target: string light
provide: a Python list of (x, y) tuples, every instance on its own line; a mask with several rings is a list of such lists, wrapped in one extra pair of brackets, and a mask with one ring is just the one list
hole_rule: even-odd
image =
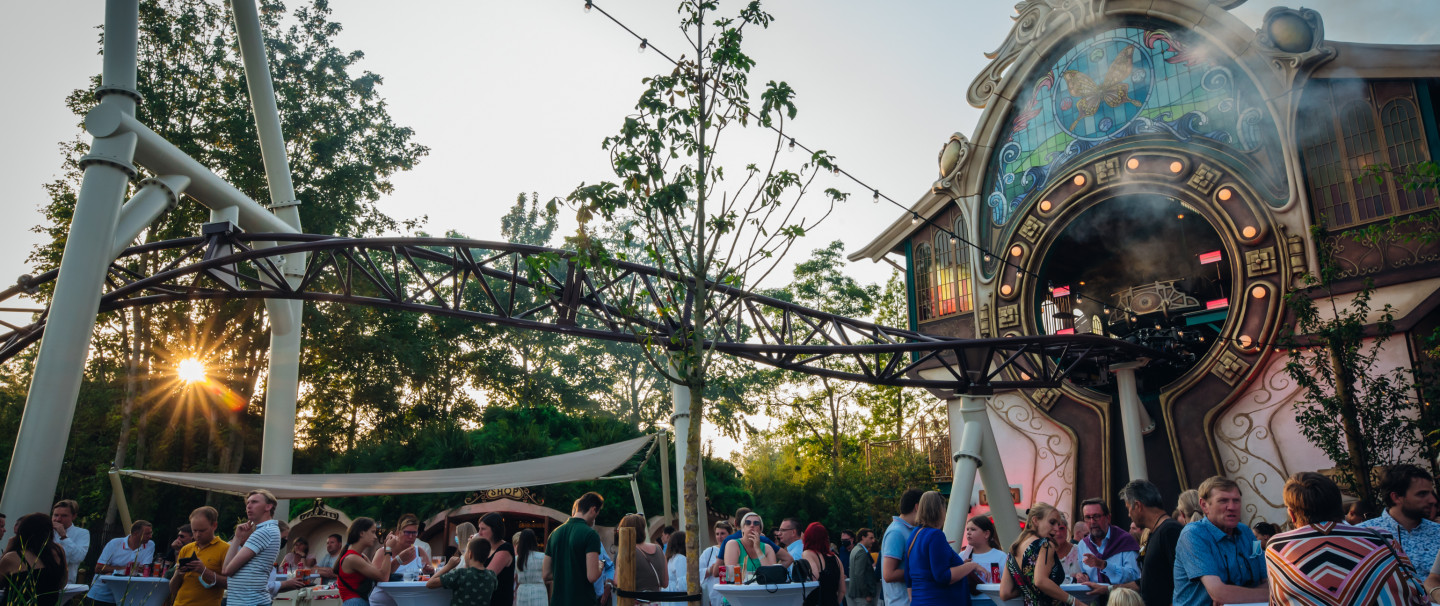
[[(922, 217), (891, 197), (884, 195), (852, 174), (843, 173), (858, 186), (872, 190), (872, 200), (877, 203), (882, 199), (899, 208), (911, 213), (911, 225), (917, 226), (923, 223), (948, 236), (952, 247), (960, 243), (980, 252), (984, 263), (990, 263), (994, 258), (990, 250), (957, 234), (950, 229)], [(642, 53), (651, 46), (647, 40), (590, 0), (586, 0), (584, 7), (587, 14), (594, 8), (641, 42), (637, 51)], [(1262, 346), (1289, 347), (1283, 344), (1260, 343), (1247, 335), (1238, 340), (1217, 335), (1212, 338), (1219, 342), (1239, 342), (1243, 347)], [(1078, 300), (1087, 300), (1098, 304), (1105, 315), (1110, 315), (1112, 310), (1125, 311), (1078, 292), (1073, 292)], [(1029, 274), (1039, 279), (1039, 275), (1012, 262), (1001, 260), (1002, 264), (1015, 270), (1017, 278)], [(797, 141), (794, 137), (787, 136), (787, 148), (793, 151), (796, 147), (812, 155), (818, 152)], [(1216, 194), (1220, 200), (1227, 201), (1234, 196), (1230, 188), (1223, 188)], [(1088, 181), (1083, 174), (1077, 174), (1072, 179), (1073, 185), (1082, 186)], [(716, 88), (714, 84), (706, 83), (712, 92), (718, 95), (734, 101), (728, 94)], [(656, 47), (654, 51), (672, 64), (678, 65), (677, 61)], [(1048, 199), (1040, 203), (1042, 212), (1047, 212), (1054, 206)], [(831, 172), (837, 176), (842, 174), (839, 164), (830, 164)], [(1001, 295), (1008, 295), (1012, 290), (1008, 284), (1001, 287)], [(1249, 231), (1248, 238), (1258, 232), (1252, 225), (1241, 231)], [(772, 124), (765, 127), (784, 135), (778, 126)], [(1128, 315), (1130, 323), (1138, 322), (1138, 316)], [(1206, 342), (1207, 338), (1203, 334), (1198, 336), (1199, 342)], [(1127, 165), (1140, 163), (1131, 158)], [(1122, 321), (1127, 314), (1122, 314)]]

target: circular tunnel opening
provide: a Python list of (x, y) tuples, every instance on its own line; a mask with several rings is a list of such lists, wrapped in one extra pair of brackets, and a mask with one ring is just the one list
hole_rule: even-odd
[(1034, 310), (1045, 334), (1095, 333), (1174, 353), (1177, 359), (1151, 361), (1148, 384), (1162, 384), (1190, 370), (1216, 340), (1228, 316), (1232, 299), (1230, 267), (1220, 234), (1199, 212), (1173, 197), (1155, 194), (1131, 194), (1114, 197), (1085, 210), (1063, 230), (1044, 255)]

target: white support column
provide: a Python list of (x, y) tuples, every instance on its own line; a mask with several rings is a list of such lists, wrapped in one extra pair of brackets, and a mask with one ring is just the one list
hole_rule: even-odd
[[(237, 34), (271, 198), (270, 206), (278, 217), (297, 232), (302, 231), (278, 109), (255, 0), (231, 0), (231, 10), (235, 18)], [(284, 327), (273, 324), (266, 393), (261, 469), (261, 474), (288, 474), (292, 469), (299, 369), (303, 304), (299, 301), (280, 301), (289, 310), (294, 321), (293, 327)], [(305, 254), (287, 255), (283, 272), (292, 286), (297, 286), (305, 267)], [(288, 502), (282, 501), (277, 508), (277, 518), (288, 519)]]
[(962, 415), (963, 399), (951, 399), (946, 402), (950, 429), (950, 439), (953, 461), (952, 486), (943, 529), (953, 548), (963, 544), (963, 533), (967, 515), (972, 505), (971, 497), (981, 460), (983, 444), (983, 433), (979, 425), (966, 423)]
[[(989, 394), (974, 394), (947, 401), (952, 445), (955, 449), (955, 469), (944, 531), (954, 547), (962, 545), (963, 528), (971, 505), (970, 498), (977, 469), (983, 486), (989, 498), (990, 514), (996, 525), (997, 538), (1003, 546), (1012, 543), (1019, 535), (1019, 517), (1010, 496), (1010, 487), (988, 415)], [(956, 427), (962, 428), (960, 440), (956, 442)]]
[(685, 528), (687, 519), (686, 503), (684, 497), (684, 467), (688, 457), (688, 436), (690, 421), (691, 393), (689, 387), (677, 384), (671, 383), (672, 400), (674, 404), (675, 411), (671, 418), (675, 433), (675, 455), (676, 485), (678, 498), (677, 517), (677, 528)]
[[(80, 160), (83, 176), (51, 301), (48, 326), (41, 341), (0, 504), (0, 508), (17, 520), (21, 512), (49, 512), (60, 475), (108, 265), (117, 221), (130, 179), (135, 176), (133, 161), (137, 138), (133, 133), (118, 133), (94, 138), (90, 152)], [(138, 0), (107, 0), (100, 104), (131, 115), (136, 109), (136, 64), (138, 25)]]
[(166, 210), (176, 207), (179, 197), (191, 181), (188, 177), (172, 175), (143, 180), (141, 188), (121, 209), (112, 244), (111, 259), (115, 259), (147, 228)]
[(1143, 409), (1139, 397), (1135, 369), (1144, 366), (1145, 360), (1110, 365), (1109, 369), (1116, 374), (1119, 400), (1119, 406), (1129, 480), (1148, 479), (1148, 474), (1144, 451), (1143, 436), (1145, 428), (1142, 418)]

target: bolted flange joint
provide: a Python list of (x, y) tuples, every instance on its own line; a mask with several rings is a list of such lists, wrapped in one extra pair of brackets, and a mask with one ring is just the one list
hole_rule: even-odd
[(138, 105), (143, 105), (143, 97), (136, 91), (132, 89), (113, 85), (102, 85), (95, 90), (94, 97), (97, 101), (103, 100), (104, 97), (114, 94), (118, 94), (130, 98)]

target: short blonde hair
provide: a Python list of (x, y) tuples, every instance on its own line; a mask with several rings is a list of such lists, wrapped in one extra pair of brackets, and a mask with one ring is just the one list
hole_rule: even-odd
[(1214, 491), (1228, 491), (1241, 492), (1239, 485), (1234, 481), (1226, 477), (1217, 475), (1209, 478), (1202, 482), (1198, 490), (1201, 499), (1208, 501)]
[(917, 510), (917, 519), (918, 525), (937, 529), (943, 527), (946, 511), (946, 504), (944, 496), (937, 491), (928, 491), (922, 495)]
[(247, 500), (250, 496), (257, 495), (261, 495), (271, 507), (271, 515), (275, 517), (278, 513), (277, 511), (278, 501), (274, 495), (266, 489), (261, 488), (250, 491), (246, 496)]
[(1145, 606), (1143, 599), (1137, 592), (1128, 588), (1115, 586), (1111, 588), (1107, 604), (1110, 606)]

